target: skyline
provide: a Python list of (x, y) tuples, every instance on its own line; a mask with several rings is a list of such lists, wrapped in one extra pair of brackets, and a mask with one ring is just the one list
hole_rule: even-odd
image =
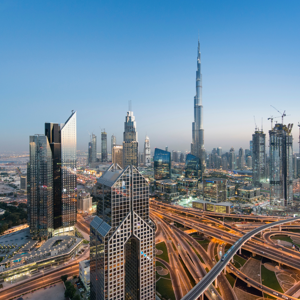
[(253, 118), (254, 114), (259, 127), (263, 116), (265, 134), (271, 128), (267, 117), (279, 115), (270, 105), (288, 113), (284, 123), (293, 123), (294, 151), (298, 151), (298, 120), (295, 112), (299, 109), (300, 92), (298, 88), (300, 63), (297, 52), (300, 42), (297, 37), (300, 20), (299, 13), (300, 3), (293, 1), (288, 3), (272, 2), (272, 7), (266, 2), (240, 3), (233, 0), (227, 4), (220, 2), (211, 3), (199, 2), (184, 3), (176, 2), (171, 6), (164, 2), (157, 6), (135, 2), (114, 4), (100, 4), (93, 2), (88, 5), (67, 1), (63, 5), (56, 3), (41, 3), (34, 1), (25, 4), (20, 1), (12, 3), (3, 1), (0, 5), (1, 38), (4, 42), (0, 50), (2, 70), (0, 77), (2, 84), (0, 91), (1, 113), (0, 151), (28, 151), (29, 136), (43, 132), (43, 124), (65, 119), (74, 108), (78, 114), (78, 150), (87, 151), (90, 132), (100, 137), (101, 128), (105, 128), (109, 138), (113, 133), (117, 138), (117, 145), (122, 143), (123, 121), (127, 111), (128, 101), (132, 100), (132, 110), (136, 118), (141, 152), (146, 135), (150, 137), (152, 154), (155, 147), (164, 149), (166, 145), (171, 150), (190, 151), (193, 114), (193, 98), (195, 94), (195, 79), (198, 29), (200, 33), (202, 62), (205, 147), (208, 152), (220, 145), (225, 151), (233, 146), (236, 152), (241, 147), (247, 150), (255, 127)]

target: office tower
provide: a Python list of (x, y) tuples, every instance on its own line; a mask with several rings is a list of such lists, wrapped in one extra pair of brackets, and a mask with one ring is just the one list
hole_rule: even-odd
[(116, 146), (116, 136), (112, 135), (111, 138), (111, 155), (113, 152), (113, 147)]
[(123, 167), (126, 168), (126, 166), (131, 165), (138, 167), (138, 136), (136, 130), (136, 123), (135, 118), (132, 111), (128, 111), (126, 116), (124, 125), (123, 142)]
[(147, 135), (145, 140), (144, 147), (144, 162), (145, 166), (151, 166), (151, 155), (150, 140), (148, 136)]
[(251, 156), (248, 156), (247, 159), (247, 167), (251, 169), (253, 166), (253, 160)]
[(195, 156), (191, 154), (187, 154), (186, 158), (185, 169), (185, 176), (186, 178), (190, 178), (197, 179), (201, 181), (202, 179), (202, 173), (201, 162), (200, 158)]
[(172, 153), (172, 161), (177, 162), (178, 162), (178, 155), (177, 151), (173, 150)]
[(244, 151), (241, 147), (239, 150), (238, 166), (239, 169), (242, 170), (244, 169), (245, 163)]
[(119, 145), (117, 145), (113, 147), (112, 158), (112, 163), (114, 164), (118, 164), (122, 169), (123, 163), (123, 146)]
[(27, 176), (25, 175), (21, 175), (20, 178), (20, 189), (26, 191), (27, 189)]
[(200, 43), (198, 39), (197, 63), (196, 80), (196, 95), (194, 98), (194, 121), (192, 124), (192, 135), (191, 154), (200, 158), (201, 160), (201, 167), (205, 168), (205, 164), (206, 156), (205, 158), (204, 140), (203, 117), (202, 94), (202, 83), (201, 62)]
[(89, 164), (97, 162), (97, 139), (96, 135), (92, 134), (90, 140), (88, 148), (88, 162)]
[(185, 157), (184, 153), (180, 153), (180, 158), (179, 159), (180, 163), (184, 163), (185, 159), (183, 158)]
[(286, 207), (291, 205), (293, 200), (293, 191), (292, 187), (293, 179), (293, 167), (292, 162), (293, 148), (293, 138), (291, 132), (293, 124), (286, 125), (277, 123), (269, 132), (270, 170), (270, 198), (271, 204), (279, 204)]
[(252, 136), (252, 167), (253, 173), (252, 178), (252, 182), (255, 187), (260, 187), (262, 182), (266, 180), (266, 159), (265, 138), (265, 134), (261, 131), (257, 129), (253, 135)]
[(250, 155), (253, 156), (253, 141), (250, 141)]
[(165, 149), (165, 151), (169, 152), (168, 151), (168, 146), (166, 146)]
[(234, 170), (235, 168), (236, 159), (235, 154), (233, 146), (230, 150), (229, 155), (229, 170)]
[(165, 151), (161, 149), (155, 148), (154, 157), (153, 155), (154, 169), (154, 179), (157, 180), (167, 179), (171, 179), (171, 153), (167, 151)]
[(149, 186), (147, 181), (138, 171), (134, 166), (127, 166), (124, 170), (113, 164), (98, 180), (97, 187), (100, 196), (97, 207), (97, 215), (90, 224), (90, 300), (107, 299), (132, 299), (155, 300), (155, 226), (149, 216)]
[(45, 135), (49, 142), (52, 154), (53, 184), (53, 226), (54, 228), (53, 235), (74, 235), (76, 231), (74, 227), (77, 219), (77, 186), (76, 163), (77, 132), (76, 123), (76, 112), (72, 111), (72, 113), (68, 119), (64, 124), (49, 123), (45, 123)]
[(224, 170), (228, 170), (228, 161), (226, 156), (223, 156), (222, 159), (222, 169)]
[(29, 151), (29, 162), (27, 168), (27, 175), (28, 185), (27, 190), (28, 222), (30, 230), (30, 234), (33, 239), (38, 239), (43, 240), (51, 237), (53, 232), (53, 191), (52, 193), (53, 183), (52, 154), (49, 143), (46, 136), (42, 135), (36, 135), (34, 136), (30, 136)]
[(220, 202), (225, 202), (227, 198), (227, 179), (219, 178), (204, 178), (203, 181), (203, 196), (204, 200), (208, 200), (210, 201), (219, 203)]
[(105, 132), (105, 128), (104, 131), (101, 132), (101, 161), (103, 162), (107, 162), (107, 133)]
[(218, 147), (217, 150), (217, 152), (218, 156), (222, 156), (222, 147)]

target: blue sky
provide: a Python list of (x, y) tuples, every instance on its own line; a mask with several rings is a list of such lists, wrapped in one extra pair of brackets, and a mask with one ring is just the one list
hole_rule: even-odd
[(68, 117), (73, 109), (77, 111), (78, 137), (78, 149), (86, 150), (90, 131), (98, 135), (98, 148), (100, 149), (100, 128), (105, 128), (109, 137), (114, 133), (117, 137), (117, 143), (121, 143), (125, 117), (130, 99), (137, 124), (140, 146), (142, 147), (145, 135), (149, 135), (152, 148), (169, 146), (170, 150), (190, 150), (196, 63), (197, 39), (200, 34), (202, 63), (205, 146), (207, 150), (220, 146), (226, 151), (233, 146), (237, 151), (239, 147), (248, 148), (254, 128), (254, 115), (259, 126), (263, 117), (264, 130), (270, 129), (269, 115), (280, 115), (269, 105), (273, 105), (281, 111), (286, 110), (286, 123), (294, 123), (294, 149), (298, 148), (298, 122), (300, 118), (300, 61), (299, 57), (300, 43), (300, 1), (111, 1), (20, 1), (0, 0), (0, 151), (28, 151), (29, 134), (43, 133), (45, 121), (63, 123)]

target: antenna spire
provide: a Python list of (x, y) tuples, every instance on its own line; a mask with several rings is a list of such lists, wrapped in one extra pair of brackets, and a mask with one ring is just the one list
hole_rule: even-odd
[(128, 109), (129, 107), (129, 111), (132, 111), (132, 101), (130, 99), (128, 105), (129, 105)]

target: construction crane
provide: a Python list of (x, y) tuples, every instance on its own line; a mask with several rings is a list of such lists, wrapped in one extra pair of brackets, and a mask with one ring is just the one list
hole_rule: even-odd
[(282, 113), (276, 108), (274, 106), (270, 105), (272, 107), (278, 112), (281, 114), (282, 122), (283, 125), (284, 116), (285, 118), (287, 116), (285, 112), (285, 111)]
[(254, 118), (255, 127), (255, 131), (257, 131), (258, 128), (256, 122), (255, 116), (253, 116)]

